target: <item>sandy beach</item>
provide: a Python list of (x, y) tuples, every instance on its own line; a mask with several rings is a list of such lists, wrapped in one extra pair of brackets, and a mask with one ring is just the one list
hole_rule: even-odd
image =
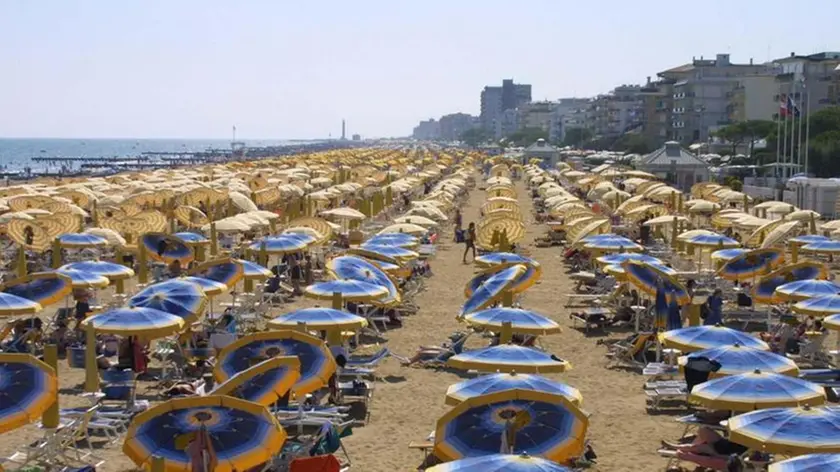
[[(606, 369), (605, 348), (596, 345), (597, 337), (588, 337), (572, 327), (568, 309), (562, 308), (566, 295), (572, 291), (572, 283), (567, 276), (560, 248), (535, 248), (532, 241), (544, 233), (545, 226), (533, 222), (531, 201), (524, 183), (517, 182), (516, 187), (527, 228), (526, 237), (522, 244), (543, 267), (543, 279), (523, 295), (522, 306), (548, 316), (564, 326), (563, 333), (542, 338), (542, 345), (550, 352), (572, 363), (573, 369), (565, 374), (548, 374), (579, 389), (584, 396), (583, 408), (592, 414), (588, 437), (598, 456), (596, 471), (647, 471), (664, 469), (666, 462), (656, 454), (660, 440), (678, 437), (682, 429), (667, 415), (650, 415), (646, 413), (642, 379), (637, 373)], [(401, 366), (397, 359), (389, 358), (381, 365), (369, 423), (355, 428), (352, 435), (344, 440), (355, 470), (368, 472), (414, 471), (423, 459), (419, 451), (408, 449), (409, 442), (422, 440), (434, 429), (436, 420), (448, 410), (444, 400), (447, 387), (463, 379), (454, 373)], [(463, 288), (475, 271), (474, 265), (461, 262), (463, 246), (454, 244), (451, 229), (442, 235), (437, 255), (431, 263), (434, 275), (426, 281), (427, 288), (416, 299), (420, 309), (417, 314), (404, 319), (404, 327), (387, 331), (387, 346), (398, 355), (412, 356), (419, 345), (440, 344), (450, 333), (466, 327), (454, 318), (464, 300)], [(61, 407), (86, 405), (87, 401), (79, 396), (84, 375), (83, 369), (70, 369), (62, 359), (59, 368)], [(98, 470), (107, 471), (133, 470), (136, 466), (122, 453), (120, 442), (94, 451), (106, 462)], [(8, 456), (18, 448), (42, 435), (36, 426), (30, 425), (3, 436), (0, 446), (0, 456)], [(465, 225), (479, 219), (479, 209), (486, 197), (483, 191), (474, 189), (462, 210)], [(148, 389), (154, 384), (141, 382), (138, 388), (138, 398), (158, 401), (157, 391)], [(301, 298), (281, 310), (286, 311), (318, 304), (312, 300)], [(468, 348), (479, 347), (484, 340), (474, 336)]]

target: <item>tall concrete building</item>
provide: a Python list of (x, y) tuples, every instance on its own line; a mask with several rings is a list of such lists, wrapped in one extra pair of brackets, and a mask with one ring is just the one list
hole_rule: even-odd
[(782, 103), (782, 98), (788, 95), (792, 97), (797, 107), (804, 111), (810, 108), (810, 114), (824, 108), (840, 105), (840, 75), (836, 72), (840, 64), (840, 52), (821, 52), (808, 55), (799, 55), (792, 53), (788, 57), (777, 59), (772, 62), (778, 67), (776, 79), (778, 89), (774, 101), (778, 104)]
[(485, 86), (481, 93), (480, 119), (482, 128), (493, 134), (496, 139), (500, 138), (504, 136), (503, 131), (507, 126), (503, 126), (502, 122), (503, 114), (506, 110), (514, 110), (523, 105), (531, 101), (531, 84), (515, 84), (512, 79), (504, 79), (501, 86)]
[(541, 129), (549, 133), (551, 125), (551, 118), (558, 103), (549, 101), (541, 101), (522, 104), (517, 108), (518, 116), (518, 129), (531, 128)]
[(433, 119), (422, 121), (414, 128), (412, 135), (414, 139), (423, 140), (438, 140), (441, 136), (441, 131), (440, 122)]
[(587, 127), (588, 115), (592, 100), (589, 98), (561, 98), (556, 103), (552, 112), (549, 125), (549, 141), (553, 143), (561, 143), (565, 138), (566, 132), (570, 129)]
[(717, 54), (716, 59), (694, 59), (689, 63), (663, 71), (658, 74), (661, 78), (674, 81), (673, 88), (673, 104), (671, 121), (673, 138), (683, 144), (689, 144), (697, 142), (706, 142), (714, 131), (730, 123), (730, 116), (729, 104), (732, 92), (737, 85), (740, 78), (770, 73), (774, 67), (769, 64), (754, 64), (751, 59), (748, 64), (736, 64), (731, 62), (729, 54)]
[(451, 114), (445, 115), (439, 119), (440, 133), (440, 139), (448, 141), (455, 141), (459, 139), (461, 134), (475, 126), (475, 117), (465, 113), (455, 113)]
[(779, 94), (780, 86), (776, 74), (765, 74), (740, 78), (730, 94), (728, 109), (730, 122), (734, 123), (742, 121), (757, 120), (774, 120), (779, 112), (780, 106)]
[(673, 139), (672, 121), (673, 95), (673, 87), (674, 81), (665, 79), (653, 82), (649, 76), (645, 85), (640, 88), (639, 95), (642, 101), (641, 114), (641, 133), (653, 146), (661, 146), (666, 142)]

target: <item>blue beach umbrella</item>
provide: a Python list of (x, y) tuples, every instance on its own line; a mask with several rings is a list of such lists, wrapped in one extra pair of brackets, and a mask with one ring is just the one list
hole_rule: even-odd
[(615, 253), (598, 257), (596, 261), (605, 265), (620, 265), (626, 261), (634, 261), (663, 266), (665, 262), (658, 258), (646, 254), (632, 253)]
[(229, 395), (266, 406), (270, 406), (286, 395), (300, 378), (300, 360), (293, 356), (283, 356), (267, 359), (236, 374), (214, 388), (210, 395)]
[(633, 285), (648, 295), (655, 296), (660, 288), (660, 280), (662, 285), (661, 289), (667, 294), (667, 297), (676, 297), (678, 302), (682, 305), (690, 303), (690, 298), (686, 288), (676, 278), (661, 270), (655, 265), (628, 260), (622, 263), (627, 280)]
[(830, 407), (801, 407), (797, 408), (774, 408), (758, 410), (733, 417), (728, 420), (728, 428), (731, 441), (762, 452), (789, 455), (796, 455), (823, 452), (840, 453), (840, 408)]
[(305, 250), (309, 244), (305, 239), (297, 238), (295, 234), (289, 233), (281, 235), (263, 238), (252, 243), (249, 247), (252, 251), (261, 251), (264, 249), (267, 254), (274, 255), (279, 255), (298, 252)]
[(344, 279), (355, 280), (385, 287), (388, 291), (388, 296), (381, 300), (380, 303), (387, 305), (397, 304), (401, 302), (401, 296), (398, 288), (392, 279), (387, 274), (374, 264), (366, 260), (359, 257), (349, 256), (342, 256), (331, 259), (327, 264), (327, 271), (337, 279)]
[(752, 293), (754, 301), (760, 303), (774, 303), (774, 297), (775, 289), (780, 286), (795, 281), (817, 279), (825, 279), (828, 275), (828, 271), (825, 265), (821, 263), (813, 261), (803, 261), (798, 263), (782, 267), (762, 277), (753, 289)]
[(778, 301), (799, 301), (811, 298), (830, 296), (840, 294), (840, 286), (834, 282), (826, 280), (802, 280), (799, 281), (787, 283), (776, 288), (774, 294), (774, 299)]
[(355, 330), (367, 326), (367, 320), (363, 317), (341, 310), (319, 307), (312, 308), (300, 309), (289, 313), (283, 314), (269, 321), (266, 326), (270, 329), (293, 329), (303, 324), (308, 328), (316, 330), (338, 329), (347, 330)]
[(97, 274), (107, 277), (110, 281), (127, 279), (134, 276), (134, 271), (126, 266), (106, 261), (82, 261), (63, 265), (57, 270), (61, 271), (72, 270)]
[(387, 288), (382, 286), (355, 280), (341, 279), (315, 283), (305, 288), (304, 295), (311, 298), (322, 300), (332, 300), (335, 294), (339, 294), (343, 302), (365, 302), (384, 299), (388, 297), (389, 293)]
[(67, 248), (85, 248), (107, 246), (109, 242), (104, 238), (95, 234), (83, 233), (66, 233), (58, 236), (57, 240), (61, 246)]
[(58, 388), (57, 376), (55, 370), (50, 366), (30, 354), (0, 353), (0, 434), (10, 431), (31, 422), (35, 421), (57, 400)]
[(257, 263), (242, 259), (233, 259), (243, 267), (243, 278), (246, 280), (261, 280), (266, 279), (272, 276), (271, 270)]
[(824, 404), (826, 400), (824, 388), (818, 384), (790, 376), (773, 373), (768, 373), (757, 371), (713, 379), (696, 386), (692, 389), (689, 399), (700, 403), (707, 408), (716, 410), (749, 411), (767, 408), (794, 407), (806, 405), (813, 406)]
[[(510, 286), (507, 290), (515, 294), (522, 293), (535, 284), (541, 277), (542, 273), (542, 269), (540, 265), (526, 264), (518, 264), (524, 266), (526, 269)], [(465, 288), (465, 297), (470, 297), (486, 281), (505, 268), (511, 266), (497, 265), (485, 269), (473, 277), (467, 284)]]
[(519, 455), (513, 454), (491, 454), (448, 462), (428, 468), (425, 472), (572, 472), (572, 469), (566, 467), (545, 459), (524, 454)]
[(690, 358), (703, 357), (721, 364), (721, 368), (717, 371), (712, 373), (712, 377), (718, 377), (748, 373), (758, 369), (764, 372), (782, 374), (792, 376), (798, 375), (799, 369), (794, 361), (784, 356), (766, 350), (744, 347), (740, 343), (701, 350), (685, 356), (681, 356), (678, 360), (679, 365), (684, 366)]
[(176, 237), (181, 240), (188, 245), (196, 245), (209, 244), (211, 241), (201, 234), (193, 232), (179, 232), (172, 235)]
[(365, 255), (372, 255), (375, 259), (377, 255), (384, 256), (401, 262), (415, 259), (419, 257), (418, 253), (399, 246), (377, 245), (366, 243), (357, 248), (349, 250), (350, 253)]
[(775, 462), (769, 465), (768, 472), (823, 472), (840, 470), (840, 454), (819, 453), (817, 454), (808, 454), (781, 461)]
[(720, 234), (700, 234), (688, 239), (686, 242), (693, 245), (698, 246), (732, 248), (740, 246), (740, 243), (736, 240)]
[(452, 367), (463, 370), (477, 370), (481, 372), (504, 372), (543, 373), (564, 372), (571, 367), (568, 362), (542, 351), (528, 347), (509, 344), (505, 344), (474, 350), (465, 351), (448, 359), (447, 364)]
[(501, 298), (505, 291), (510, 289), (527, 270), (527, 266), (518, 264), (504, 269), (496, 273), (484, 281), (473, 291), (472, 295), (468, 298), (463, 306), (459, 316), (462, 317), (467, 314), (480, 310), (489, 306)]
[(40, 304), (31, 300), (7, 293), (0, 292), (0, 316), (9, 316), (31, 314), (41, 311), (43, 308)]
[(183, 318), (186, 324), (195, 322), (204, 310), (208, 300), (202, 288), (198, 284), (180, 279), (174, 279), (160, 283), (150, 285), (129, 299), (128, 303), (129, 307), (149, 308), (165, 312)]
[(44, 307), (60, 302), (71, 293), (73, 286), (71, 278), (58, 272), (39, 272), (15, 279), (5, 283), (0, 288), (2, 292), (17, 296), (37, 303)]
[(584, 242), (583, 248), (591, 250), (596, 250), (604, 252), (610, 251), (617, 252), (633, 252), (642, 251), (644, 247), (625, 237), (616, 237), (612, 238), (602, 238), (587, 242)]
[(459, 404), (438, 420), (435, 432), (435, 455), (445, 461), (483, 456), (498, 453), (505, 444), (513, 454), (525, 453), (545, 458), (555, 462), (565, 462), (574, 457), (579, 457), (583, 451), (586, 431), (588, 427), (588, 416), (564, 396), (528, 390), (514, 389), (471, 398)]
[(223, 283), (201, 277), (191, 276), (177, 278), (177, 280), (192, 283), (197, 285), (201, 288), (205, 295), (211, 298), (224, 293), (230, 289)]
[(237, 260), (230, 258), (223, 258), (205, 262), (189, 271), (188, 275), (210, 280), (224, 284), (229, 289), (233, 288), (244, 276), (244, 268)]
[(526, 334), (533, 334), (537, 335), (557, 333), (561, 331), (560, 325), (554, 321), (533, 311), (521, 309), (502, 307), (498, 307), (474, 312), (465, 316), (464, 320), (469, 324), (498, 330), (502, 328), (505, 323), (510, 323), (512, 332)]
[(72, 288), (105, 288), (110, 284), (110, 280), (108, 278), (98, 274), (73, 270), (57, 270), (56, 272), (71, 279)]
[(583, 399), (579, 390), (564, 383), (555, 381), (539, 375), (512, 373), (498, 373), (480, 376), (451, 385), (447, 390), (446, 397), (446, 404), (454, 406), (474, 397), (506, 390), (517, 389), (538, 391), (565, 396), (575, 405), (581, 405)]
[(330, 377), (336, 370), (336, 362), (322, 339), (294, 330), (256, 332), (242, 337), (225, 347), (219, 354), (213, 373), (217, 382), (223, 382), (256, 363), (269, 358), (280, 356), (294, 356), (300, 360), (300, 378), (293, 387), (293, 391), (298, 398), (315, 391), (326, 385)]
[(791, 307), (793, 311), (800, 314), (819, 317), (832, 315), (840, 313), (840, 296), (836, 295), (811, 298), (798, 302)]
[(135, 416), (128, 429), (122, 451), (142, 468), (151, 468), (154, 457), (162, 458), (168, 470), (192, 471), (191, 455), (185, 446), (202, 435), (208, 436), (216, 463), (206, 469), (216, 472), (229, 472), (247, 470), (265, 463), (280, 452), (287, 436), (277, 419), (262, 405), (229, 396), (211, 395), (169, 400)]
[(840, 253), (840, 241), (830, 240), (820, 241), (812, 242), (802, 246), (801, 250), (805, 252), (812, 252), (822, 254), (835, 254)]
[[(626, 280), (626, 272), (622, 264), (617, 264), (615, 265), (608, 265), (603, 268), (603, 272), (612, 276), (619, 280)], [(664, 262), (658, 260), (655, 262), (648, 262), (646, 263), (663, 273), (673, 276), (678, 275), (677, 271), (669, 267), (662, 265)]]
[(732, 259), (748, 252), (746, 249), (740, 248), (733, 248), (729, 249), (724, 249), (712, 252), (710, 258), (714, 261), (728, 261)]
[(784, 262), (784, 252), (776, 248), (765, 248), (749, 251), (728, 260), (718, 271), (718, 275), (727, 280), (741, 280), (751, 278), (763, 273), (769, 268), (772, 269)]
[(269, 236), (273, 238), (276, 237), (286, 237), (299, 240), (303, 242), (308, 245), (315, 244), (318, 240), (317, 238), (311, 235), (306, 233), (291, 232), (289, 233), (284, 233), (279, 235)]
[(691, 352), (737, 344), (744, 347), (769, 351), (769, 346), (763, 341), (747, 333), (722, 326), (705, 325), (689, 327), (669, 331), (661, 335), (661, 339), (666, 347), (675, 348), (685, 352)]
[(539, 264), (538, 262), (528, 257), (513, 253), (505, 252), (491, 252), (477, 257), (474, 261), (475, 264), (482, 267), (488, 267), (500, 265), (517, 264)]
[(827, 241), (830, 241), (830, 238), (820, 235), (810, 234), (802, 235), (788, 239), (787, 242), (790, 244), (796, 244), (805, 245)]
[(156, 338), (168, 336), (181, 331), (185, 324), (184, 319), (176, 315), (151, 308), (131, 307), (133, 308), (116, 308), (88, 317), (82, 322), (83, 326), (92, 326), (97, 332), (128, 336), (141, 336), (145, 338)]
[(185, 265), (194, 259), (194, 254), (192, 249), (182, 240), (172, 235), (161, 233), (147, 233), (142, 235), (139, 243), (144, 246), (149, 257), (154, 260), (168, 264), (177, 261), (181, 264)]
[(387, 234), (376, 235), (365, 241), (365, 244), (376, 245), (384, 245), (397, 246), (411, 249), (419, 246), (420, 240), (414, 236), (404, 233), (385, 233)]

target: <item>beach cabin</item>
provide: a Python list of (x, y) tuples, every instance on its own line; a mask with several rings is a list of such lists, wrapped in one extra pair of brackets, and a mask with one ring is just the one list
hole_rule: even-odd
[(662, 147), (653, 152), (642, 157), (635, 162), (635, 167), (639, 170), (654, 174), (677, 188), (687, 191), (696, 183), (709, 180), (709, 169), (706, 163), (687, 150), (681, 147), (677, 141), (668, 141)]
[(556, 147), (549, 144), (544, 139), (540, 138), (536, 142), (524, 149), (523, 154), (523, 160), (526, 164), (531, 158), (538, 158), (542, 159), (541, 167), (547, 169), (552, 169), (556, 168), (556, 164), (560, 161), (560, 150)]

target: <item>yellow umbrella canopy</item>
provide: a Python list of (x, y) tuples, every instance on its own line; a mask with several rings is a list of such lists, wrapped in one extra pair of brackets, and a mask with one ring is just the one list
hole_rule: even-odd
[(204, 225), (209, 224), (210, 222), (206, 214), (197, 207), (186, 205), (180, 205), (173, 211), (173, 215), (177, 220), (177, 221), (189, 228), (199, 228)]
[(27, 249), (38, 251), (46, 250), (49, 246), (51, 241), (49, 235), (41, 226), (34, 222), (18, 219), (13, 219), (6, 225), (6, 234), (17, 244)]
[(581, 225), (570, 228), (567, 232), (567, 242), (572, 245), (575, 244), (585, 237), (595, 234), (605, 233), (609, 231), (611, 227), (609, 220), (605, 219), (598, 220), (588, 221)]
[(476, 237), (478, 245), (486, 249), (491, 249), (497, 245), (498, 241), (493, 239), (494, 233), (498, 239), (501, 234), (505, 234), (508, 242), (513, 243), (521, 241), (525, 235), (525, 224), (516, 219), (503, 217), (501, 218), (495, 218), (481, 221), (477, 227)]
[(777, 244), (784, 244), (786, 239), (791, 236), (800, 229), (801, 223), (797, 221), (788, 221), (775, 227), (768, 233), (761, 244), (761, 248), (766, 248), (771, 247)]
[(22, 212), (27, 210), (34, 209), (44, 208), (45, 205), (55, 202), (52, 198), (42, 195), (21, 195), (9, 199), (7, 203), (9, 207), (12, 211), (18, 211)]

